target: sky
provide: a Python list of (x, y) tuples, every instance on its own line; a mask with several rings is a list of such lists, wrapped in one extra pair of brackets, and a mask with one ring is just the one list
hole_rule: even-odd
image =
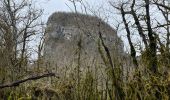
[(67, 1), (69, 0), (39, 0), (38, 3), (40, 7), (40, 8), (44, 9), (44, 17), (42, 17), (46, 20), (47, 20), (49, 16), (53, 13), (57, 11), (69, 11), (69, 9), (66, 4), (70, 3)]
[[(52, 13), (53, 13), (57, 11), (71, 12), (74, 11), (74, 7), (72, 3), (68, 0), (38, 0), (37, 3), (37, 4), (40, 8), (44, 9), (44, 14), (43, 18), (46, 22), (48, 18)], [(82, 0), (90, 6), (90, 7), (100, 5), (102, 4), (103, 6), (104, 2), (107, 2), (104, 0)], [(80, 4), (77, 3), (76, 5), (78, 8), (77, 7), (78, 11), (80, 8)]]
[(46, 22), (47, 21), (48, 17), (53, 13), (57, 11), (60, 11), (69, 12), (74, 9), (70, 1), (68, 0), (37, 0), (36, 7), (38, 4), (39, 8), (40, 8), (44, 10), (44, 14), (43, 18)]

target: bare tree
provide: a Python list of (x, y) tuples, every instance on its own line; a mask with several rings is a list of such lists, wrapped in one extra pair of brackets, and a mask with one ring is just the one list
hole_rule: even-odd
[[(0, 30), (1, 38), (3, 41), (4, 48), (5, 48), (3, 52), (5, 55), (3, 56), (7, 63), (6, 67), (8, 72), (10, 72), (13, 81), (14, 79), (15, 81), (16, 75), (18, 76), (22, 75), (20, 74), (26, 72), (27, 56), (27, 47), (32, 36), (34, 36), (40, 32), (41, 31), (37, 28), (41, 26), (41, 23), (42, 25), (40, 18), (42, 14), (42, 10), (40, 9), (36, 9), (33, 4), (33, 1), (27, 0), (18, 1), (16, 0), (1, 0), (0, 3), (1, 4), (0, 7), (1, 8), (0, 13)], [(8, 68), (9, 66), (9, 70)]]
[[(145, 2), (142, 2), (142, 0), (137, 2), (136, 0), (130, 0), (127, 2), (118, 2), (121, 7), (117, 7), (114, 3), (110, 1), (110, 4), (120, 12), (121, 12), (122, 19), (124, 23), (125, 27), (126, 30), (128, 35), (127, 36), (131, 50), (131, 55), (134, 60), (136, 55), (133, 52), (136, 48), (133, 47), (133, 44), (129, 35), (132, 34), (130, 30), (134, 28), (141, 38), (145, 46), (145, 49), (147, 53), (147, 56), (150, 69), (153, 73), (156, 73), (158, 70), (157, 59), (157, 55), (158, 45), (163, 49), (161, 49), (162, 51), (165, 46), (167, 51), (169, 47), (169, 20), (168, 18), (169, 14), (168, 3), (166, 2), (169, 2), (165, 0), (157, 1), (159, 0), (148, 1), (150, 0), (145, 0)], [(153, 17), (157, 17), (155, 15), (151, 14), (152, 11), (151, 6), (155, 8), (156, 10), (155, 4), (157, 7), (162, 13), (159, 13), (159, 16), (163, 16), (164, 18), (165, 23), (161, 24), (160, 23), (157, 18), (153, 19)], [(166, 38), (166, 45), (162, 42), (162, 38), (160, 38), (160, 35), (157, 30), (160, 28), (164, 28), (165, 29), (167, 33)], [(127, 15), (132, 19), (128, 22), (128, 21), (127, 17), (124, 16)], [(128, 26), (128, 24), (130, 24), (133, 26)], [(157, 23), (157, 25), (155, 24), (152, 23)], [(158, 40), (158, 44), (157, 42)]]

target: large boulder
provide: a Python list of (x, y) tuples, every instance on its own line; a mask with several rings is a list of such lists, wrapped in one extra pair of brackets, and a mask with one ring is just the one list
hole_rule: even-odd
[(94, 16), (81, 14), (74, 13), (56, 12), (51, 15), (48, 20), (47, 25), (45, 37), (44, 56), (46, 64), (46, 65), (56, 69), (56, 68), (60, 68), (62, 69), (66, 67), (64, 66), (73, 66), (73, 64), (77, 64), (78, 60), (78, 54), (80, 51), (80, 58), (81, 66), (92, 66), (94, 63), (103, 64), (100, 54), (98, 48), (99, 50), (99, 31), (101, 31), (103, 39), (106, 45), (109, 49), (112, 57), (116, 56), (114, 55), (121, 56), (123, 53), (123, 43), (119, 37), (117, 35), (116, 31), (109, 25), (103, 21), (99, 18)]

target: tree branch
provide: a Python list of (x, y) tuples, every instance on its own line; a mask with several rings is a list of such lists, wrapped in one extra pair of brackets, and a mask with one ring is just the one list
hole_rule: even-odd
[(167, 6), (163, 4), (157, 3), (159, 2), (154, 2), (154, 4), (156, 4), (158, 6), (165, 8), (165, 9), (170, 10), (170, 7)]
[(55, 76), (55, 73), (48, 73), (46, 74), (45, 74), (37, 76), (33, 76), (25, 79), (19, 80), (16, 81), (8, 84), (0, 85), (0, 89), (8, 87), (13, 87), (18, 86), (22, 83), (26, 82), (30, 80), (35, 80), (40, 79), (46, 77)]
[(135, 2), (137, 1), (133, 0), (133, 2), (131, 6), (131, 13), (133, 17), (138, 30), (140, 36), (141, 36), (146, 48), (148, 48), (148, 46), (145, 34), (144, 33), (142, 27), (138, 18), (135, 10), (134, 11)]
[(146, 22), (148, 30), (149, 43), (150, 51), (149, 51), (151, 55), (149, 56), (151, 57), (150, 60), (151, 71), (155, 73), (157, 72), (157, 57), (156, 54), (157, 53), (156, 49), (157, 51), (156, 47), (157, 43), (156, 42), (156, 37), (155, 39), (154, 35), (151, 25), (150, 10), (150, 1), (149, 0), (145, 0), (145, 4), (146, 14)]
[(131, 56), (133, 60), (133, 62), (136, 68), (138, 68), (138, 63), (136, 57), (136, 51), (134, 46), (133, 45), (132, 41), (131, 40), (131, 35), (130, 37), (131, 34), (128, 23), (127, 22), (125, 16), (125, 12), (123, 7), (123, 3), (121, 6), (121, 13), (124, 25), (125, 25), (126, 33), (127, 31), (127, 36), (130, 47), (131, 52)]

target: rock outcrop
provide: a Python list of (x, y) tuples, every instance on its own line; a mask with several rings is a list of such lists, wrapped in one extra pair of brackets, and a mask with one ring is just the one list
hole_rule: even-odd
[(78, 58), (78, 52), (80, 51), (81, 55), (80, 59), (82, 66), (91, 66), (95, 63), (102, 64), (102, 62), (100, 54), (98, 50), (99, 35), (99, 31), (101, 31), (103, 39), (106, 45), (109, 49), (112, 55), (112, 56), (122, 54), (123, 52), (123, 44), (121, 40), (117, 35), (116, 31), (110, 26), (106, 23), (97, 17), (92, 16), (88, 15), (72, 13), (58, 12), (56, 12), (51, 15), (48, 20), (47, 24), (44, 51), (44, 55), (46, 63), (48, 66), (52, 66), (54, 68), (65, 68), (62, 66), (72, 66), (73, 64), (77, 64)]

